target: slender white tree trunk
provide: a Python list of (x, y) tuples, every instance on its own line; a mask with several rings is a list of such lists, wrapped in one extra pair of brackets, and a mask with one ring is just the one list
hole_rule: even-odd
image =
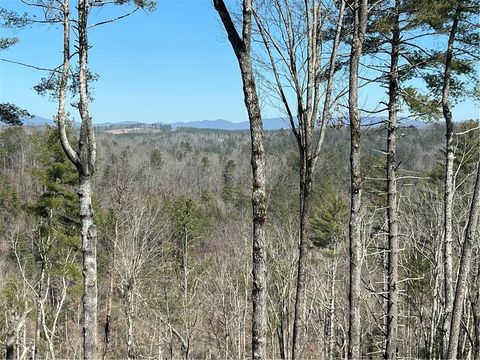
[(127, 286), (126, 296), (127, 302), (127, 307), (126, 311), (127, 315), (127, 359), (131, 360), (135, 358), (134, 352), (133, 335), (134, 302), (133, 298), (134, 294), (134, 281), (132, 278)]
[(92, 123), (88, 110), (88, 104), (89, 100), (88, 93), (87, 58), (89, 46), (87, 37), (89, 4), (88, 0), (78, 0), (78, 18), (76, 27), (78, 34), (79, 76), (79, 92), (80, 98), (78, 106), (81, 119), (80, 135), (78, 143), (78, 152), (73, 149), (67, 137), (65, 124), (66, 118), (66, 100), (68, 85), (68, 78), (70, 71), (70, 16), (69, 0), (64, 0), (62, 5), (63, 19), (63, 64), (59, 89), (59, 103), (57, 117), (57, 123), (62, 147), (66, 155), (76, 167), (79, 174), (79, 186), (78, 190), (81, 228), (81, 235), (83, 258), (83, 271), (84, 289), (82, 301), (83, 305), (83, 341), (84, 359), (97, 359), (98, 354), (97, 331), (97, 294), (96, 231), (93, 221), (92, 196), (91, 189), (91, 177), (95, 171), (96, 146)]
[(473, 241), (476, 236), (477, 229), (480, 212), (480, 160), (477, 166), (477, 173), (475, 186), (471, 204), (469, 217), (467, 227), (465, 233), (465, 237), (462, 248), (462, 252), (459, 269), (457, 283), (454, 300), (449, 340), (448, 344), (447, 359), (456, 359), (457, 355), (463, 309), (463, 305), (467, 289), (467, 283), (470, 273), (472, 255)]
[(455, 38), (460, 14), (460, 6), (458, 5), (455, 14), (449, 36), (446, 55), (442, 94), (442, 106), (446, 127), (446, 147), (445, 168), (444, 191), (444, 247), (443, 251), (444, 261), (444, 310), (443, 329), (444, 333), (443, 342), (443, 354), (446, 355), (448, 343), (447, 342), (450, 336), (451, 320), (454, 297), (453, 288), (453, 264), (452, 253), (453, 231), (453, 205), (455, 188), (454, 179), (454, 164), (453, 121), (449, 101), (449, 95), (451, 72)]
[(83, 323), (84, 345), (84, 359), (97, 359), (97, 283), (96, 244), (97, 239), (96, 230), (93, 221), (93, 214), (91, 194), (91, 180), (90, 176), (80, 176), (80, 183), (78, 192), (80, 205), (81, 234), (83, 257), (83, 271), (84, 285), (83, 306), (84, 318)]
[(40, 339), (42, 322), (42, 315), (41, 311), (42, 307), (42, 301), (44, 301), (43, 294), (45, 290), (45, 263), (43, 259), (42, 260), (40, 278), (36, 302), (36, 316), (35, 331), (34, 348), (33, 353), (32, 360), (36, 360), (38, 358), (39, 354)]

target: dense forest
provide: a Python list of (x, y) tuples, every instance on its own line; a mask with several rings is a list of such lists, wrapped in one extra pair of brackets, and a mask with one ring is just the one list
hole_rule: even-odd
[[(186, 351), (194, 358), (248, 358), (249, 341), (251, 266), (249, 146), (249, 132), (185, 130), (171, 132), (115, 135), (98, 133), (98, 171), (94, 178), (95, 195), (93, 199), (98, 235), (97, 255), (98, 273), (99, 331), (104, 338), (106, 320), (109, 315), (108, 357), (175, 357)], [(55, 128), (4, 128), (0, 136), (2, 169), (2, 316), (3, 339), (13, 335), (20, 354), (28, 355), (38, 326), (41, 356), (75, 358), (81, 354), (81, 249), (76, 190), (78, 176), (63, 152)], [(442, 144), (444, 129), (439, 123), (423, 129), (402, 127), (397, 156), (402, 165), (399, 171), (399, 212), (401, 301), (399, 305), (400, 353), (407, 357), (432, 358), (440, 350), (441, 312), (441, 259), (443, 166)], [(310, 249), (308, 257), (307, 325), (309, 336), (302, 340), (311, 358), (320, 353), (342, 358), (346, 345), (348, 282), (348, 153), (349, 133), (347, 128), (329, 128), (325, 139), (325, 155), (318, 165), (310, 215)], [(289, 349), (288, 342), (294, 300), (296, 249), (298, 230), (298, 157), (293, 136), (289, 130), (266, 132), (268, 220), (267, 227), (268, 300), (268, 352), (276, 358)], [(363, 133), (366, 206), (363, 213), (362, 232), (365, 240), (361, 314), (363, 326), (362, 343), (366, 355), (375, 358), (382, 350), (384, 331), (386, 252), (384, 158), (379, 152), (387, 130), (382, 127), (370, 127)], [(468, 214), (478, 150), (478, 137), (473, 132), (456, 138), (458, 190), (455, 205), (455, 254), (459, 251)], [(462, 335), (462, 355), (472, 351), (475, 337), (474, 321), (478, 275), (475, 269), (471, 274), (465, 317), (472, 319)], [(473, 127), (474, 123), (458, 124), (460, 131)], [(38, 314), (35, 301), (41, 302)]]
[[(12, 30), (55, 24), (62, 34), (58, 68), (48, 69), (17, 63), (49, 74), (33, 85), (40, 96), (48, 96), (58, 107), (54, 126), (21, 126), (30, 113), (11, 103), (0, 103), (0, 337), (1, 355), (8, 359), (347, 359), (480, 359), (480, 128), (478, 118), (460, 122), (455, 117), (454, 106), (479, 97), (478, 73), (479, 43), (478, 0), (379, 0), (298, 1), (294, 0), (243, 0), (236, 5), (217, 0), (211, 2), (238, 64), (250, 130), (236, 131), (148, 126), (128, 132), (119, 125), (94, 127), (89, 104), (99, 100), (89, 86), (102, 79), (89, 68), (89, 29), (122, 20), (123, 16), (95, 22), (92, 7), (130, 6), (125, 16), (135, 16), (135, 10), (156, 11), (154, 0), (40, 0), (23, 2), (27, 10), (40, 12), (44, 18), (0, 8), (1, 27)], [(291, 128), (265, 132), (262, 121), (264, 101), (275, 105)], [(385, 89), (385, 100), (367, 109), (362, 97), (374, 85)], [(21, 43), (21, 38), (1, 36), (0, 51)], [(408, 117), (422, 120), (423, 126), (406, 126)]]

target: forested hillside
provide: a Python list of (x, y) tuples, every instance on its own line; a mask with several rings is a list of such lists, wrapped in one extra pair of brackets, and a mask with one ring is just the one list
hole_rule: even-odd
[[(98, 322), (102, 353), (108, 348), (108, 358), (124, 358), (126, 353), (139, 358), (177, 357), (186, 352), (193, 358), (246, 358), (249, 351), (251, 245), (248, 155), (248, 132), (181, 130), (172, 132), (116, 135), (98, 133), (98, 171), (93, 179), (95, 192), (93, 203), (98, 234), (97, 257), (98, 264), (99, 316)], [(77, 176), (74, 167), (64, 155), (55, 128), (3, 128), (0, 137), (2, 177), (1, 224), (2, 247), (1, 258), (1, 338), (15, 343), (21, 353), (28, 352), (38, 335), (42, 357), (75, 358), (82, 352), (81, 326), (82, 259), (76, 193)], [(399, 351), (409, 357), (426, 358), (438, 353), (441, 324), (441, 286), (438, 275), (441, 271), (442, 151), (443, 130), (439, 123), (423, 129), (404, 128), (398, 145), (400, 258)], [(321, 353), (343, 358), (346, 344), (348, 284), (348, 128), (329, 128), (327, 132), (324, 157), (314, 174), (318, 180), (312, 198), (306, 310), (307, 335), (302, 341), (309, 357)], [(268, 229), (267, 233), (268, 353), (277, 359), (287, 348), (294, 301), (298, 205), (298, 157), (291, 131), (266, 132)], [(375, 359), (382, 350), (386, 257), (384, 156), (379, 152), (386, 132), (382, 127), (364, 128), (365, 195), (369, 202), (362, 213), (362, 230), (365, 241), (362, 302), (359, 310), (362, 321), (362, 348)], [(455, 236), (462, 240), (471, 193), (479, 137), (472, 133), (457, 136), (457, 197), (455, 203)], [(472, 285), (464, 315), (470, 321), (462, 332), (461, 353), (473, 351), (476, 336), (474, 320), (478, 274), (475, 270), (469, 280)], [(458, 124), (458, 131), (473, 127), (473, 123)]]

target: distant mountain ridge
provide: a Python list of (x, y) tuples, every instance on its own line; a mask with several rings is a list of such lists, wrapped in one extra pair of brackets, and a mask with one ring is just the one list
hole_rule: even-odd
[[(180, 128), (212, 129), (219, 130), (228, 130), (232, 131), (239, 130), (249, 130), (249, 122), (232, 122), (222, 119), (218, 119), (216, 120), (204, 120), (188, 122), (176, 122), (172, 123), (156, 122), (150, 123), (134, 121), (112, 122), (94, 123), (95, 128), (112, 128), (133, 127), (146, 128), (164, 125), (171, 126), (172, 130)], [(286, 120), (279, 118), (268, 118), (264, 120), (264, 130), (271, 130), (288, 129), (289, 125)], [(44, 118), (39, 116), (35, 116), (32, 118), (26, 118), (23, 120), (25, 126), (36, 126), (53, 125), (56, 123), (53, 120)]]
[[(152, 128), (166, 126), (170, 126), (172, 130), (183, 128), (205, 129), (234, 131), (236, 130), (249, 130), (249, 121), (239, 122), (232, 122), (222, 119), (214, 120), (203, 120), (188, 122), (176, 122), (172, 123), (156, 122), (150, 123), (134, 121), (115, 122), (93, 123), (96, 128), (102, 130), (106, 128), (113, 129), (118, 129), (126, 127), (131, 128)], [(290, 126), (288, 120), (284, 118), (263, 118), (264, 130), (272, 130), (289, 129)], [(31, 118), (24, 119), (24, 126), (35, 126), (54, 125), (54, 120), (44, 118), (39, 116), (35, 116)], [(419, 128), (425, 127), (429, 123), (414, 119), (405, 118), (400, 120), (400, 126), (411, 126)], [(367, 126), (378, 126), (387, 119), (380, 117), (370, 117), (362, 120), (362, 125)]]
[(34, 115), (33, 117), (23, 119), (23, 124), (26, 126), (35, 126), (54, 125), (55, 123), (53, 120)]
[[(226, 130), (248, 130), (250, 126), (248, 121), (240, 122), (236, 123), (221, 119), (215, 120), (206, 120), (187, 122), (177, 122), (165, 125), (171, 125), (172, 129), (183, 128), (213, 129)], [(273, 130), (288, 129), (289, 125), (287, 121), (283, 119), (279, 118), (267, 118), (263, 120), (264, 130)]]

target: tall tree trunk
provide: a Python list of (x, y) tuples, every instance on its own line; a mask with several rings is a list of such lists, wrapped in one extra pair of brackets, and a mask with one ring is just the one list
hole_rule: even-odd
[(349, 253), (350, 265), (349, 298), (349, 319), (348, 342), (348, 359), (357, 359), (361, 358), (360, 340), (360, 304), (361, 282), (362, 254), (361, 223), (362, 180), (361, 177), (361, 153), (360, 149), (361, 129), (360, 117), (358, 103), (358, 77), (359, 67), (367, 21), (367, 10), (368, 4), (367, 0), (355, 0), (354, 5), (354, 33), (352, 41), (350, 60), (349, 79), (349, 110), (351, 141), (350, 166), (351, 178), (351, 196), (349, 230)]
[(277, 336), (279, 348), (280, 358), (282, 360), (286, 360), (285, 337), (285, 331), (284, 326), (285, 320), (284, 322), (283, 314), (281, 314), (282, 318), (281, 316), (280, 322), (276, 329)]
[(445, 168), (444, 191), (444, 247), (443, 251), (444, 261), (444, 299), (445, 297), (443, 328), (444, 333), (443, 342), (443, 354), (446, 355), (448, 340), (450, 336), (451, 318), (454, 298), (453, 289), (453, 264), (452, 253), (453, 231), (453, 204), (455, 188), (454, 179), (454, 161), (453, 124), (452, 115), (449, 102), (449, 95), (451, 72), (454, 44), (460, 13), (460, 7), (458, 4), (450, 31), (446, 55), (442, 94), (442, 107), (446, 128), (446, 147)]
[(300, 174), (300, 227), (299, 250), (297, 269), (296, 294), (294, 314), (292, 350), (292, 360), (301, 357), (301, 340), (305, 338), (304, 330), (305, 326), (305, 306), (306, 274), (305, 264), (307, 255), (308, 237), (308, 229), (310, 206), (310, 202), (312, 186), (312, 157), (309, 148), (304, 148), (300, 147), (300, 152), (302, 164)]
[(346, 2), (345, 0), (340, 0), (340, 5), (338, 18), (335, 33), (332, 49), (330, 56), (328, 75), (322, 112), (321, 123), (318, 140), (314, 151), (313, 160), (313, 166), (315, 166), (317, 160), (323, 144), (328, 123), (331, 117), (330, 110), (331, 112), (332, 100), (331, 101), (334, 83), (334, 78), (336, 70), (336, 61), (342, 33), (344, 18)]
[(253, 308), (252, 331), (252, 359), (266, 359), (266, 331), (267, 327), (266, 310), (266, 262), (265, 239), (266, 203), (266, 176), (264, 146), (264, 137), (263, 128), (255, 85), (253, 71), (249, 61), (241, 72), (244, 74), (244, 91), (246, 94), (245, 103), (248, 109), (250, 121), (252, 150), (251, 159), (253, 174), (253, 189), (252, 194), (253, 216), (253, 238), (252, 265), (253, 283), (252, 294)]
[(131, 360), (135, 358), (134, 350), (133, 337), (133, 321), (134, 315), (133, 317), (134, 307), (133, 300), (134, 292), (134, 279), (130, 279), (130, 283), (127, 286), (126, 298), (127, 302), (127, 307), (126, 311), (127, 319), (127, 360)]
[[(475, 303), (473, 308), (474, 326), (474, 336), (475, 334), (474, 343), (474, 360), (480, 360), (480, 287), (477, 286), (476, 293)], [(478, 264), (477, 271), (477, 284), (480, 280), (480, 264)]]
[(105, 359), (108, 349), (110, 339), (112, 306), (113, 299), (113, 295), (115, 279), (115, 257), (116, 249), (118, 241), (118, 220), (115, 220), (114, 229), (114, 241), (112, 253), (112, 263), (109, 272), (109, 285), (107, 299), (106, 313), (104, 329), (104, 349), (102, 359)]
[(36, 302), (36, 314), (35, 331), (34, 348), (33, 353), (32, 360), (36, 360), (39, 355), (39, 350), (40, 340), (42, 321), (42, 301), (44, 301), (43, 294), (45, 287), (45, 262), (42, 258), (41, 267), (40, 278)]
[(32, 358), (34, 360), (38, 359), (39, 353), (39, 348), (41, 332), (42, 321), (42, 317), (41, 310), (42, 306), (41, 303), (43, 299), (44, 284), (45, 274), (45, 264), (43, 260), (41, 266), (40, 278), (36, 302), (36, 312), (35, 331), (34, 346)]
[(70, 43), (69, 0), (64, 0), (63, 5), (64, 46), (63, 53), (63, 64), (59, 90), (59, 104), (57, 118), (58, 129), (62, 146), (67, 156), (76, 167), (79, 173), (79, 187), (78, 191), (81, 226), (81, 234), (83, 257), (83, 273), (84, 283), (83, 306), (83, 346), (85, 359), (97, 359), (97, 287), (96, 244), (96, 231), (93, 221), (93, 214), (91, 196), (91, 177), (94, 171), (96, 148), (91, 119), (88, 114), (87, 63), (88, 43), (87, 34), (88, 0), (78, 0), (78, 21), (77, 25), (78, 37), (79, 67), (79, 91), (80, 97), (79, 110), (82, 121), (81, 123), (78, 153), (72, 148), (67, 137), (65, 125), (66, 112), (65, 107), (68, 82), (70, 53), (69, 49)]
[(397, 121), (397, 108), (399, 88), (398, 77), (398, 65), (400, 46), (400, 0), (395, 0), (395, 5), (391, 44), (391, 58), (389, 78), (389, 99), (388, 110), (389, 112), (387, 142), (387, 207), (388, 229), (388, 289), (387, 312), (387, 323), (386, 346), (384, 356), (385, 359), (395, 359), (397, 354), (397, 338), (398, 284), (398, 238), (397, 215), (397, 187), (395, 170), (396, 166), (395, 158), (397, 138), (396, 139)]
[(188, 360), (189, 355), (190, 341), (190, 321), (188, 307), (189, 300), (188, 297), (189, 296), (188, 289), (188, 231), (186, 226), (183, 227), (184, 235), (182, 243), (182, 254), (183, 290), (182, 308), (185, 328), (185, 346), (182, 346), (183, 359)]
[(96, 154), (96, 147), (92, 123), (88, 109), (89, 98), (88, 93), (88, 77), (87, 72), (89, 43), (87, 35), (89, 4), (88, 0), (78, 0), (78, 41), (79, 63), (79, 112), (82, 120), (80, 129), (79, 148), (79, 163), (78, 167), (80, 178), (79, 194), (83, 259), (84, 293), (83, 297), (84, 319), (83, 327), (84, 339), (84, 359), (97, 359), (98, 354), (97, 331), (97, 279), (96, 246), (97, 237), (96, 230), (93, 220), (93, 215), (91, 185), (91, 178), (93, 174)]
[(91, 200), (91, 180), (90, 176), (80, 176), (79, 196), (80, 204), (81, 233), (83, 256), (83, 272), (84, 284), (83, 307), (83, 331), (84, 359), (97, 359), (97, 301), (96, 246), (96, 230), (93, 221), (93, 212)]
[(242, 78), (245, 105), (249, 116), (251, 141), (251, 163), (253, 176), (252, 181), (253, 234), (252, 267), (253, 282), (252, 293), (253, 312), (252, 323), (252, 359), (266, 359), (266, 331), (267, 327), (266, 296), (266, 261), (265, 238), (266, 204), (266, 177), (263, 126), (259, 102), (257, 94), (251, 55), (251, 44), (252, 0), (243, 0), (243, 23), (242, 38), (238, 33), (223, 0), (213, 0), (214, 5), (228, 34), (228, 38), (232, 46), (238, 61), (241, 72)]
[[(324, 139), (327, 125), (330, 117), (331, 101), (335, 71), (335, 65), (342, 29), (345, 6), (345, 2), (341, 0), (335, 35), (332, 50), (330, 56), (328, 74), (320, 127), (317, 143), (313, 144), (313, 132), (318, 111), (319, 97), (319, 85), (318, 78), (320, 59), (320, 48), (321, 40), (318, 32), (321, 27), (319, 16), (320, 8), (313, 2), (311, 8), (305, 2), (307, 32), (308, 86), (305, 106), (301, 103), (302, 93), (297, 93), (298, 101), (298, 131), (294, 131), (298, 144), (301, 162), (300, 175), (300, 214), (299, 219), (300, 225), (299, 254), (297, 266), (297, 276), (292, 345), (292, 360), (302, 356), (302, 339), (305, 339), (305, 318), (306, 264), (308, 249), (308, 232), (311, 195), (313, 184), (313, 177), (316, 161), (320, 154)], [(283, 94), (283, 100), (287, 113), (291, 113), (287, 100)], [(281, 88), (277, 73), (277, 85)], [(293, 128), (294, 121), (290, 119)], [(274, 63), (271, 68), (275, 69)]]
[(328, 326), (328, 360), (334, 360), (334, 356), (335, 336), (334, 337), (335, 329), (335, 312), (336, 290), (336, 276), (338, 263), (336, 259), (332, 259), (331, 275), (330, 294), (330, 302)]
[(79, 186), (78, 190), (81, 226), (81, 238), (82, 242), (84, 291), (83, 296), (83, 339), (84, 359), (96, 359), (98, 354), (97, 333), (97, 276), (96, 253), (96, 231), (93, 221), (93, 216), (91, 186), (91, 177), (95, 171), (96, 147), (94, 133), (91, 119), (88, 110), (88, 91), (87, 58), (89, 48), (87, 35), (89, 2), (85, 0), (78, 0), (78, 19), (77, 24), (79, 64), (79, 92), (80, 98), (78, 106), (81, 119), (80, 135), (78, 145), (78, 154), (72, 147), (67, 137), (65, 124), (66, 112), (66, 99), (68, 84), (68, 77), (70, 70), (70, 37), (69, 0), (64, 0), (62, 8), (63, 18), (63, 64), (59, 89), (59, 103), (57, 117), (57, 123), (62, 147), (66, 155), (76, 167), (79, 174)]
[(68, 82), (68, 78), (70, 71), (70, 22), (69, 17), (70, 15), (69, 0), (64, 0), (62, 8), (63, 16), (63, 61), (59, 87), (57, 118), (57, 124), (62, 147), (65, 153), (70, 160), (78, 169), (79, 161), (78, 154), (72, 147), (68, 139), (66, 131), (66, 102)]
[(465, 237), (462, 248), (462, 253), (460, 263), (454, 300), (449, 340), (448, 344), (447, 359), (456, 359), (461, 325), (461, 321), (463, 309), (463, 305), (467, 288), (467, 282), (470, 272), (472, 255), (473, 241), (476, 235), (477, 228), (480, 212), (480, 160), (477, 166), (477, 173), (475, 186), (471, 204), (470, 212), (467, 227), (465, 233)]

